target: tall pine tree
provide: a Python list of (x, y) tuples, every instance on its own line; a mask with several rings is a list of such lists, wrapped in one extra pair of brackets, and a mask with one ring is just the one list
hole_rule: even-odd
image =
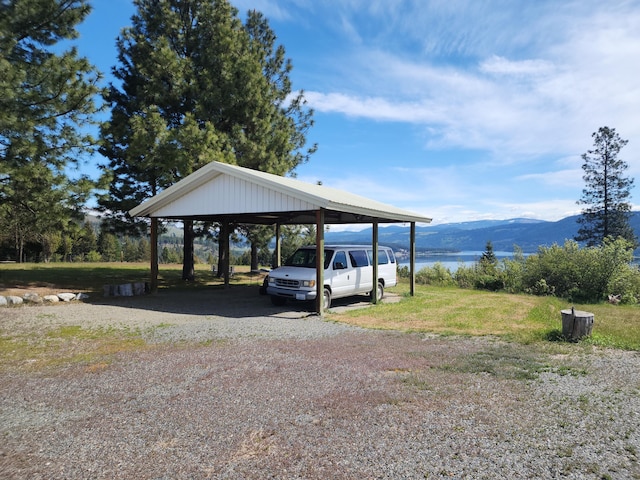
[(75, 27), (91, 12), (87, 1), (81, 0), (13, 0), (0, 2), (0, 121), (0, 239), (5, 235), (14, 245), (18, 262), (24, 258), (24, 247), (27, 242), (40, 243), (46, 257), (52, 232), (63, 230), (73, 214), (78, 213), (89, 195), (92, 183), (85, 177), (71, 181), (64, 172), (68, 167), (78, 163), (84, 152), (91, 151), (95, 143), (83, 127), (92, 123), (97, 108), (93, 99), (99, 91), (97, 86), (99, 76), (94, 67), (73, 48), (62, 49), (59, 43), (75, 39), (78, 35)]
[[(302, 93), (292, 94), (290, 78), (291, 64), (285, 57), (284, 47), (274, 45), (276, 39), (265, 18), (256, 11), (249, 12), (245, 26), (227, 0), (136, 0), (137, 13), (133, 17), (132, 27), (125, 29), (118, 39), (119, 65), (114, 68), (114, 74), (122, 86), (112, 85), (107, 99), (112, 108), (111, 120), (102, 127), (103, 145), (101, 151), (110, 161), (105, 167), (105, 184), (109, 190), (99, 201), (115, 231), (141, 231), (146, 225), (128, 218), (127, 211), (207, 163), (216, 160), (283, 175), (305, 161), (315, 148), (304, 150), (307, 129), (312, 125), (312, 112), (305, 107)], [(192, 235), (187, 225), (187, 243)], [(190, 259), (185, 255), (185, 272)]]
[(607, 237), (615, 239), (621, 237), (636, 245), (637, 241), (629, 222), (631, 205), (628, 201), (634, 180), (623, 175), (629, 164), (618, 158), (620, 150), (629, 142), (620, 137), (615, 129), (604, 126), (592, 134), (594, 141), (594, 149), (582, 155), (585, 186), (581, 199), (576, 203), (585, 205), (578, 221), (581, 226), (575, 239), (585, 243), (589, 246), (601, 245)]

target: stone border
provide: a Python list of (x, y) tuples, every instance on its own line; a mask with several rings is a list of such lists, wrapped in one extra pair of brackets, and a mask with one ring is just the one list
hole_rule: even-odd
[(0, 296), (0, 307), (7, 306), (12, 306), (26, 304), (35, 304), (52, 303), (76, 301), (81, 301), (90, 297), (84, 293), (76, 293), (64, 292), (53, 295), (47, 295), (41, 296), (36, 293), (27, 293), (22, 296), (13, 295), (5, 296)]

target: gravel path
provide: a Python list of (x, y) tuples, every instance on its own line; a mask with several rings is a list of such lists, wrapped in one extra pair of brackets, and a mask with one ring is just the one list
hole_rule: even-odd
[(277, 308), (251, 290), (208, 294), (163, 293), (155, 297), (123, 298), (95, 303), (1, 309), (1, 330), (28, 333), (63, 325), (120, 328), (139, 331), (147, 346), (113, 355), (107, 361), (75, 363), (33, 372), (26, 369), (3, 369), (0, 373), (0, 479), (339, 479), (510, 478), (615, 479), (640, 478), (640, 356), (637, 352), (597, 351), (578, 345), (519, 346), (490, 338), (461, 338), (369, 331), (318, 318), (301, 309)]

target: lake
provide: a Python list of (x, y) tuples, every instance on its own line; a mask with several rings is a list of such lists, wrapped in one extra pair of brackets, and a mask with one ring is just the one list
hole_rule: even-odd
[[(480, 260), (484, 251), (461, 251), (453, 253), (435, 253), (423, 255), (416, 255), (416, 272), (425, 267), (431, 267), (438, 263), (440, 263), (452, 272), (455, 272), (460, 265), (471, 266)], [(513, 257), (513, 252), (505, 252), (497, 251), (493, 253), (499, 261), (504, 258), (509, 258)], [(409, 266), (409, 257), (398, 258), (398, 264), (401, 266)]]

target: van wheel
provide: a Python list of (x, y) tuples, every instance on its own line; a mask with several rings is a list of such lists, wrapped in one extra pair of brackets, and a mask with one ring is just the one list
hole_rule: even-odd
[(384, 294), (384, 288), (383, 284), (379, 282), (377, 285), (377, 299), (379, 300), (383, 298)]
[(281, 306), (285, 305), (286, 301), (286, 298), (280, 297), (275, 295), (271, 295), (271, 301), (273, 305), (277, 306)]
[(323, 299), (323, 309), (329, 309), (331, 305), (331, 293), (329, 289), (325, 288), (324, 290)]

